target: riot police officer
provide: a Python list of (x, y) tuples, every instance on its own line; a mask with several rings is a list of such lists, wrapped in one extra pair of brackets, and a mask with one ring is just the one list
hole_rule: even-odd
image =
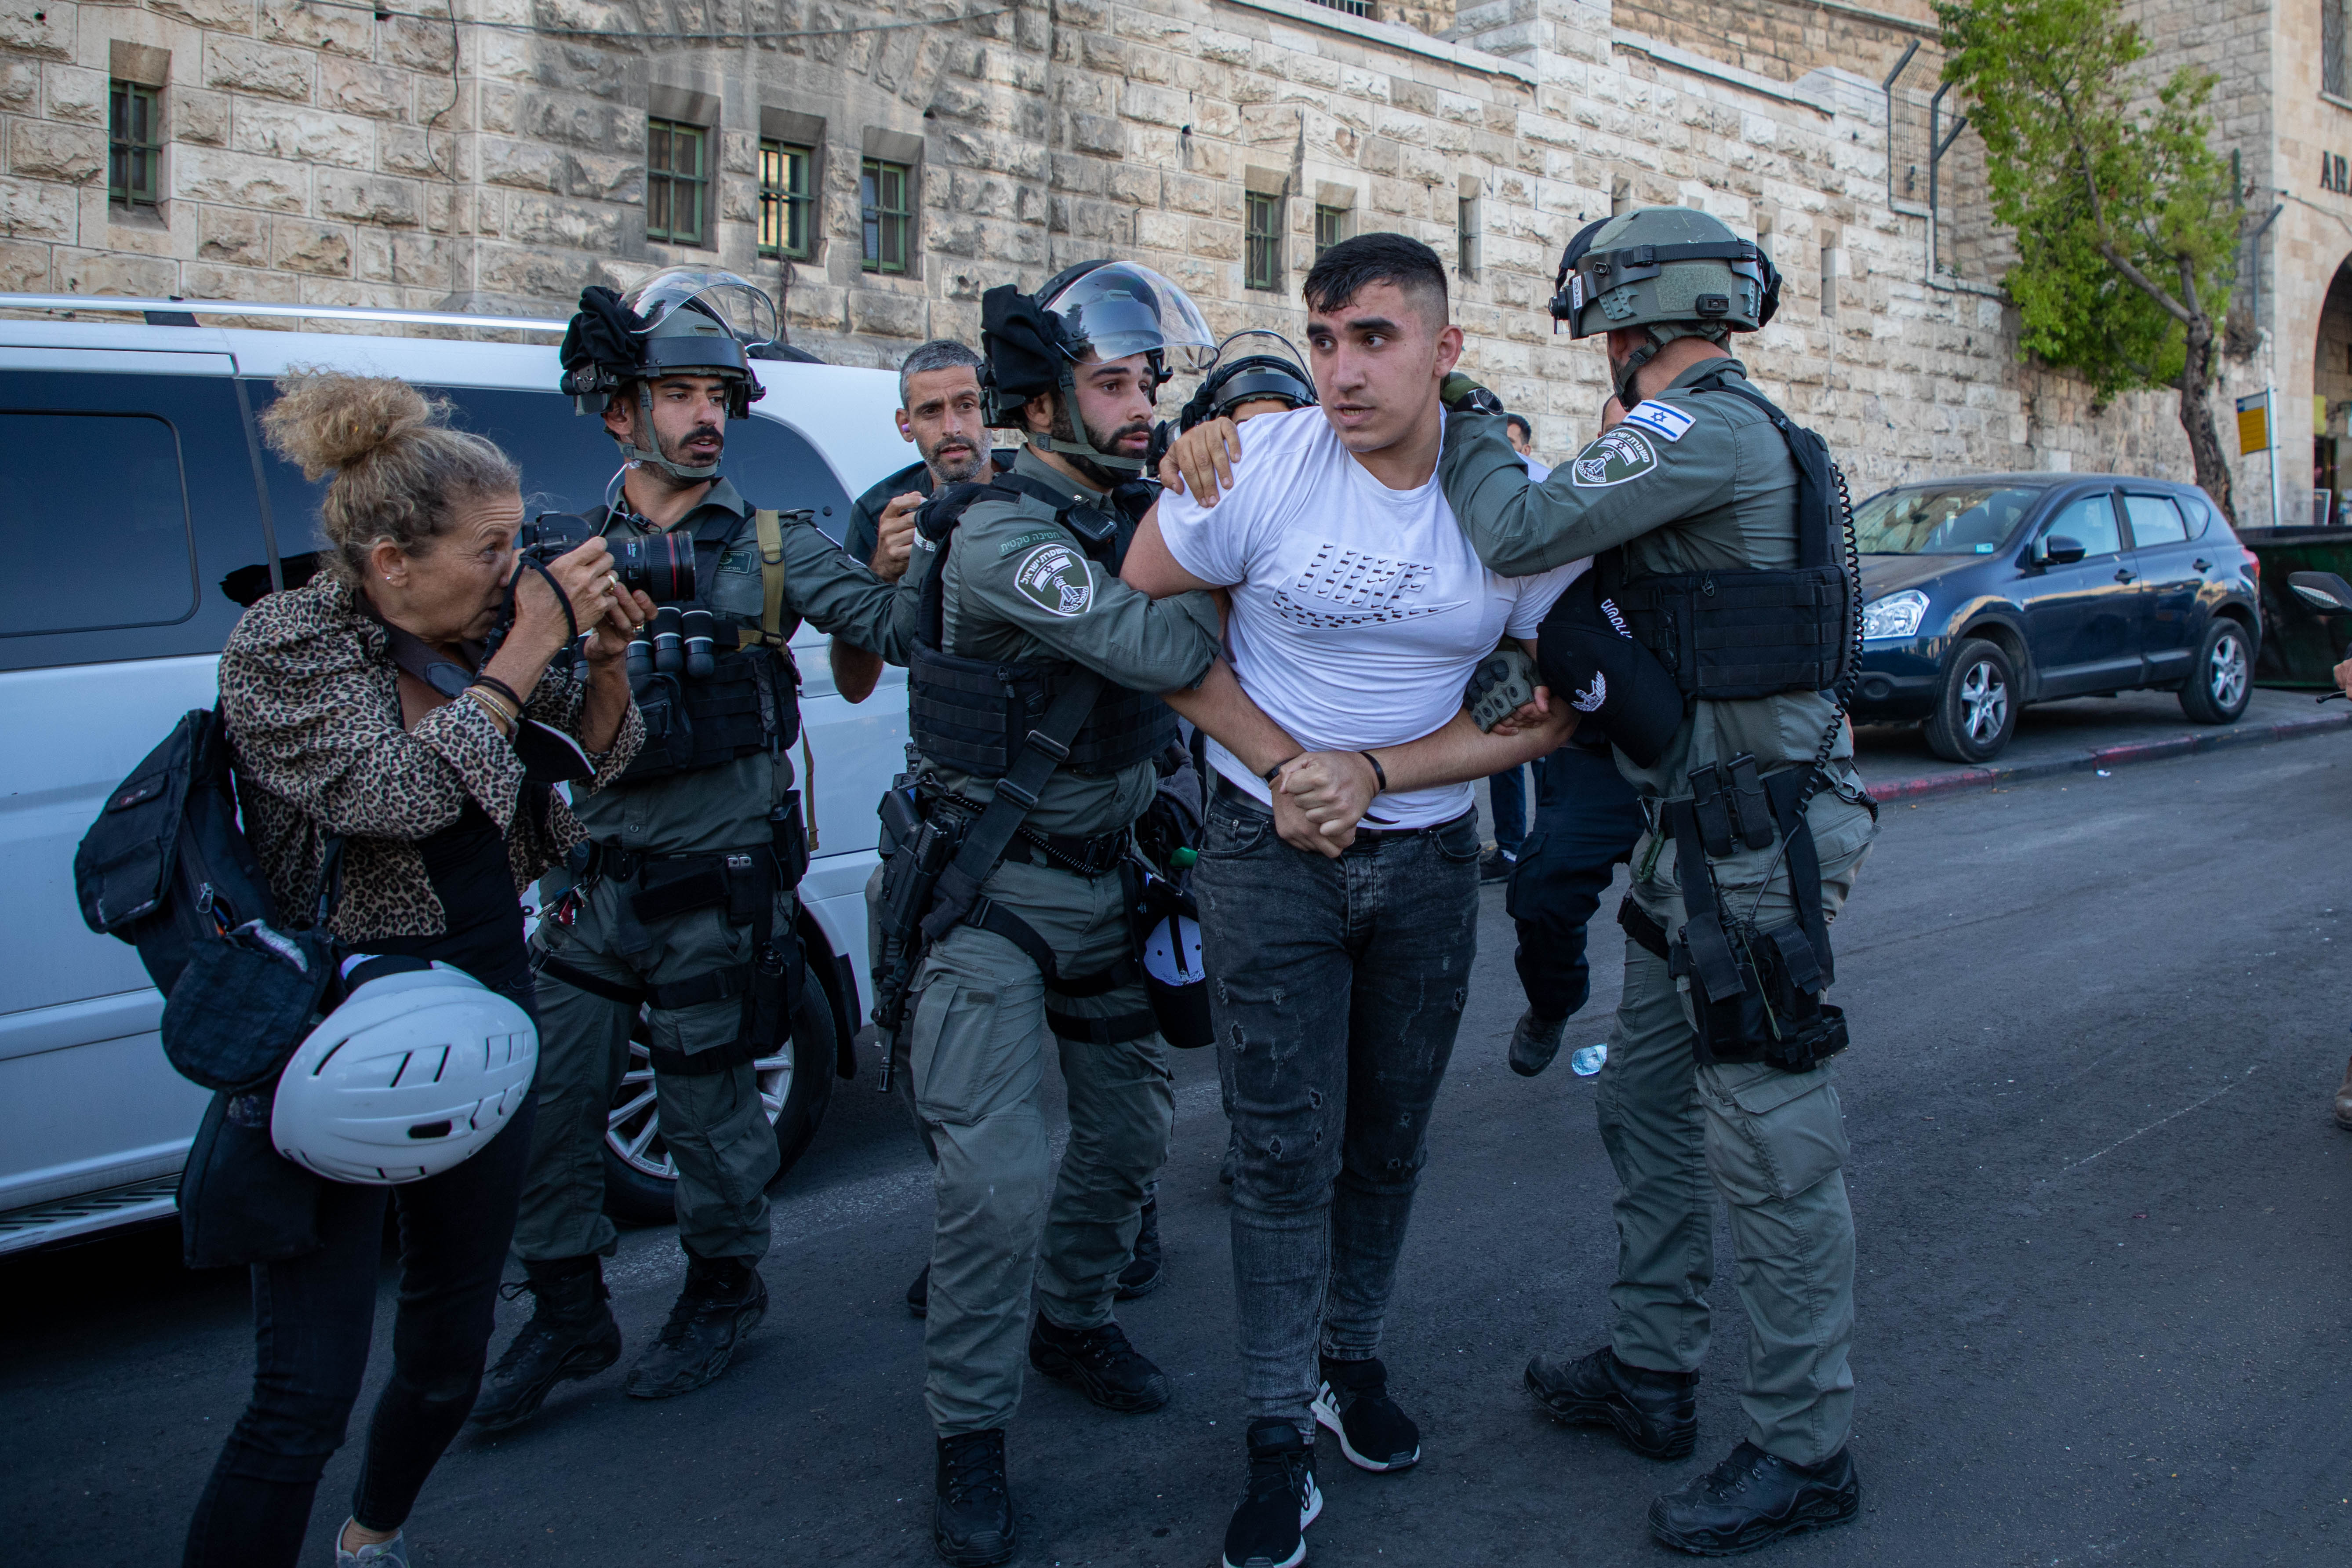
[(1706, 1554), (1748, 1550), (1788, 1533), (1853, 1519), (1859, 1488), (1846, 1445), (1853, 1408), (1853, 1234), (1842, 1168), (1848, 1147), (1830, 1059), (1846, 1043), (1843, 1017), (1820, 999), (1832, 970), (1826, 931), (1874, 836), (1874, 812), (1853, 771), (1842, 706), (1858, 631), (1839, 480), (1821, 444), (1754, 392), (1724, 342), (1770, 319), (1780, 280), (1761, 250), (1703, 213), (1642, 209), (1592, 224), (1570, 245), (1552, 310), (1578, 337), (1606, 334), (1615, 400), (1611, 427), (1540, 484), (1533, 483), (1497, 417), (1475, 412), (1457, 385), (1439, 476), (1463, 527), (1490, 568), (1522, 574), (1592, 554), (1599, 584), (1682, 697), (1680, 723), (1644, 763), (1619, 742), (1620, 770), (1640, 793), (1650, 826), (1633, 856), (1625, 984), (1597, 1096), (1601, 1129), (1621, 1184), (1615, 1209), (1621, 1244), (1612, 1342), (1578, 1359), (1537, 1355), (1526, 1381), (1543, 1407), (1567, 1422), (1612, 1426), (1635, 1452), (1663, 1459), (1689, 1454), (1696, 1438), (1694, 1390), (1708, 1345), (1713, 1212), (1702, 1168), (1727, 1206), (1750, 1335), (1741, 1394), (1746, 1432), (1720, 1465), (1653, 1503), (1649, 1524), (1663, 1543)]
[[(536, 1310), (490, 1373), (472, 1419), (495, 1430), (530, 1419), (556, 1383), (612, 1366), (623, 1350), (600, 1272), (617, 1238), (603, 1209), (606, 1119), (629, 1059), (631, 1029), (645, 1007), (660, 1131), (676, 1165), (677, 1225), (687, 1264), (685, 1285), (664, 1328), (630, 1370), (624, 1391), (648, 1400), (688, 1393), (719, 1375), (767, 1303), (757, 1265), (769, 1247), (767, 1187), (780, 1156), (752, 1064), (780, 1048), (808, 979), (794, 932), (796, 883), (808, 852), (789, 748), (798, 732), (797, 676), (786, 644), (803, 618), (864, 651), (904, 662), (913, 605), (837, 550), (804, 512), (758, 510), (719, 473), (727, 425), (762, 395), (745, 351), (773, 337), (774, 308), (756, 288), (729, 274), (670, 269), (625, 297), (589, 288), (562, 347), (563, 383), (582, 413), (600, 413), (625, 466), (587, 525), (664, 580), (653, 645), (632, 648), (632, 684), (648, 736), (635, 763), (612, 785), (574, 803), (590, 841), (541, 884), (542, 915), (532, 942), (542, 1026), (537, 1129), (514, 1242)], [(831, 1061), (801, 1061), (798, 1071), (830, 1072)]]
[[(1168, 1378), (1131, 1345), (1111, 1313), (1119, 1274), (1129, 1259), (1145, 1184), (1162, 1163), (1173, 1113), (1170, 1068), (1134, 943), (1128, 861), (1178, 725), (1157, 693), (1199, 683), (1218, 656), (1218, 615), (1203, 594), (1154, 601), (1118, 580), (1119, 559), (1155, 488), (1138, 481), (1160, 384), (1206, 360), (1214, 343), (1193, 303), (1161, 276), (1132, 264), (1091, 262), (1064, 271), (1032, 297), (1002, 286), (982, 301), (990, 425), (1019, 430), (1025, 443), (1009, 473), (941, 493), (919, 515), (921, 627), (909, 664), (911, 747), (921, 759), (908, 798), (924, 819), (885, 871), (882, 904), (922, 923), (885, 922), (886, 952), (912, 971), (902, 1023), (885, 987), (877, 1020), (902, 1031), (917, 1106), (934, 1152), (938, 1217), (929, 1279), (926, 1399), (937, 1435), (935, 1546), (950, 1564), (1002, 1563), (1015, 1548), (1003, 1436), (1022, 1392), (1022, 1357), (1112, 1412), (1152, 1411), (1170, 1398)], [(1043, 1052), (1057, 1047), (1073, 1130), (1049, 1205), (1044, 1200), (1051, 1157), (1040, 1101)]]

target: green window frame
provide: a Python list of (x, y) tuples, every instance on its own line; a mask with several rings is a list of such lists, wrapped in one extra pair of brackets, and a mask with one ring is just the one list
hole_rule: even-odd
[(646, 230), (648, 239), (699, 247), (705, 244), (708, 188), (708, 128), (649, 116), (647, 122)]
[(110, 205), (131, 210), (156, 208), (159, 201), (162, 149), (160, 89), (152, 86), (119, 79), (110, 81), (108, 193)]
[(1245, 195), (1245, 244), (1244, 284), (1246, 289), (1278, 291), (1281, 288), (1281, 259), (1282, 197), (1270, 194), (1248, 191)]
[(1347, 237), (1349, 209), (1318, 204), (1315, 209), (1315, 256), (1318, 260), (1325, 252)]
[(759, 225), (758, 251), (761, 256), (805, 259), (811, 256), (814, 149), (763, 137), (759, 143)]
[(860, 184), (861, 218), (861, 270), (900, 275), (908, 270), (912, 224), (912, 169), (907, 164), (869, 157), (863, 159)]

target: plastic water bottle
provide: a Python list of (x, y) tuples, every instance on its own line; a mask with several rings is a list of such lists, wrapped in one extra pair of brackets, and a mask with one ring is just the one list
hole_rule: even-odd
[(1608, 1047), (1604, 1041), (1576, 1050), (1570, 1058), (1570, 1068), (1579, 1076), (1591, 1077), (1600, 1072), (1607, 1058)]

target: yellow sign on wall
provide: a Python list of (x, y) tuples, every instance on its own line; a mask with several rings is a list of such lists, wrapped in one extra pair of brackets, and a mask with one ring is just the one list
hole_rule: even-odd
[(2266, 450), (2271, 447), (2268, 394), (2237, 399), (2236, 403), (2238, 432), (2242, 457)]

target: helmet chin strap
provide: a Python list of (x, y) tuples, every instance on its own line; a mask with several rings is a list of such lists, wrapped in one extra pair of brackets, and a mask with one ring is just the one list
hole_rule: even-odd
[[(1148, 465), (1145, 458), (1104, 453), (1087, 440), (1066, 440), (1056, 436), (1032, 432), (1028, 439), (1033, 447), (1083, 459), (1112, 472), (1131, 475), (1140, 474)], [(1084, 438), (1088, 433), (1083, 420), (1076, 412), (1075, 380), (1066, 372), (1061, 378), (1060, 395), (1063, 410), (1067, 412), (1072, 427)]]
[(1638, 350), (1616, 369), (1615, 388), (1620, 405), (1630, 411), (1637, 402), (1633, 385), (1636, 375), (1653, 358), (1672, 342), (1684, 337), (1699, 337), (1720, 346), (1727, 333), (1727, 329), (1711, 323), (1705, 325), (1667, 322), (1651, 324), (1646, 328), (1650, 340), (1647, 345)]
[[(620, 441), (626, 464), (656, 468), (677, 480), (688, 483), (706, 482), (718, 477), (721, 464), (716, 461), (707, 465), (682, 465), (670, 460), (658, 450), (658, 435), (653, 437), (656, 445), (652, 451), (632, 441)], [(654, 425), (649, 386), (640, 380), (637, 394), (640, 426), (645, 432), (653, 433)]]

